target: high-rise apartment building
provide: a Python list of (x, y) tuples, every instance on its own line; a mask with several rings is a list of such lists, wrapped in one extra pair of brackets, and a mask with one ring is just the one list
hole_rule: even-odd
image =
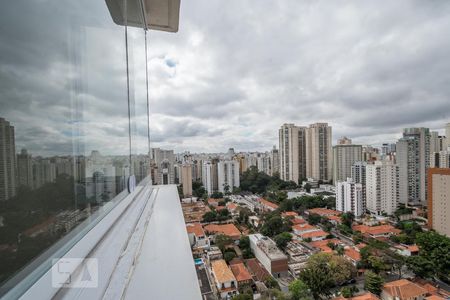
[(398, 141), (396, 146), (397, 152), (396, 158), (399, 169), (399, 188), (400, 202), (405, 204), (409, 203), (418, 204), (425, 204), (427, 191), (427, 170), (430, 164), (430, 133), (428, 128), (406, 128), (403, 133), (403, 137)]
[(351, 170), (351, 176), (352, 180), (356, 183), (360, 183), (362, 185), (363, 201), (363, 207), (366, 208), (367, 199), (366, 196), (366, 170), (367, 162), (361, 161), (357, 161), (352, 165)]
[(155, 175), (153, 179), (153, 183), (161, 185), (162, 184), (174, 184), (176, 176), (175, 171), (175, 156), (173, 150), (165, 150), (158, 148), (151, 148), (151, 155), (152, 165), (156, 170), (152, 172)]
[(338, 138), (337, 144), (340, 145), (350, 145), (352, 144), (352, 140), (350, 139), (345, 136), (343, 138), (342, 136), (339, 140)]
[(279, 150), (274, 146), (270, 153), (271, 169), (270, 175), (272, 176), (276, 174), (277, 173), (279, 174), (280, 171), (279, 166), (280, 168), (279, 155)]
[(225, 161), (219, 161), (217, 165), (218, 175), (218, 191), (222, 193), (231, 192), (240, 185), (239, 178), (239, 162), (232, 160), (227, 160)]
[(192, 165), (188, 163), (184, 163), (181, 167), (181, 180), (183, 192), (183, 196), (186, 197), (192, 196)]
[(428, 227), (435, 230), (441, 234), (443, 234), (450, 238), (450, 168), (429, 168), (428, 173)]
[(344, 212), (352, 212), (357, 218), (364, 214), (366, 209), (364, 204), (363, 195), (363, 187), (361, 183), (356, 183), (353, 179), (349, 178), (345, 181), (338, 181), (336, 184), (336, 210)]
[(32, 158), (30, 154), (29, 155), (26, 149), (22, 149), (20, 154), (17, 155), (17, 165), (18, 181), (18, 185), (21, 186), (25, 186), (31, 188), (33, 188), (33, 177)]
[(328, 181), (332, 180), (332, 149), (331, 145), (332, 141), (332, 128), (326, 123), (316, 123), (310, 125), (306, 132), (306, 174), (308, 178), (312, 178), (316, 180)]
[(204, 187), (209, 195), (210, 195), (214, 192), (213, 189), (213, 167), (211, 162), (210, 161), (206, 161), (203, 163), (202, 174), (202, 182)]
[(431, 153), (430, 163), (430, 167), (433, 168), (450, 168), (450, 151), (441, 151), (437, 152)]
[(450, 123), (447, 123), (445, 127), (445, 137), (444, 141), (443, 150), (445, 150), (450, 151)]
[(16, 167), (17, 168), (16, 162), (15, 139), (15, 134), (14, 127), (7, 121), (3, 118), (0, 118), (0, 201), (5, 201), (16, 195), (17, 181)]
[(340, 181), (344, 181), (351, 176), (351, 169), (353, 164), (358, 161), (362, 160), (362, 145), (340, 144), (333, 147), (333, 179), (335, 182)]
[(398, 166), (389, 161), (377, 161), (372, 164), (368, 164), (366, 167), (366, 208), (373, 214), (380, 215), (384, 213), (390, 215), (392, 215), (396, 210), (398, 205), (399, 189)]
[(280, 160), (279, 170), (281, 179), (287, 181), (293, 181), (299, 184), (304, 179), (307, 177), (306, 168), (306, 134), (307, 128), (296, 126), (293, 124), (284, 124), (279, 130), (279, 162)]

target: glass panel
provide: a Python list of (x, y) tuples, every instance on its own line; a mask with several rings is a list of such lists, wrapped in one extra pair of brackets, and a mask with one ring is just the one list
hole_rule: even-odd
[(149, 154), (148, 131), (147, 89), (146, 76), (145, 31), (140, 28), (127, 27), (129, 63), (130, 93), (131, 133), (131, 156), (133, 173), (136, 177), (136, 181), (139, 182), (146, 177), (149, 171)]
[[(78, 1), (60, 0), (17, 0), (4, 5), (0, 12), (0, 285), (51, 246), (60, 252), (80, 229), (96, 222), (94, 216), (108, 210), (102, 205), (112, 200), (117, 201), (127, 195), (127, 182), (129, 174), (136, 174), (139, 181), (147, 174), (148, 155), (144, 41), (144, 31), (135, 29), (130, 35), (132, 71), (130, 101), (133, 164), (130, 160), (130, 147), (125, 27), (114, 24), (104, 0), (82, 0)], [(0, 295), (13, 286), (10, 281), (7, 286), (0, 287)], [(51, 249), (47, 258), (57, 255)], [(42, 255), (34, 264), (45, 260)]]

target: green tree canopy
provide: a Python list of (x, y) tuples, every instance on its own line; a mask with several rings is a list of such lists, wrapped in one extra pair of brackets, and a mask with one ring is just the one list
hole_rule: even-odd
[(274, 237), (274, 240), (279, 248), (284, 249), (287, 245), (292, 239), (292, 235), (288, 232), (282, 232)]
[(299, 300), (312, 299), (311, 294), (307, 285), (302, 281), (298, 279), (296, 279), (290, 283), (288, 287), (291, 295), (291, 299), (294, 300)]
[(374, 294), (379, 295), (381, 292), (382, 286), (384, 281), (382, 277), (379, 275), (371, 271), (366, 271), (365, 274), (365, 278), (364, 285), (365, 289)]

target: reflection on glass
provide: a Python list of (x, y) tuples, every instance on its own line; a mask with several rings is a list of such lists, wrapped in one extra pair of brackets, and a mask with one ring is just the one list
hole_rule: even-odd
[[(129, 32), (129, 72), (127, 72), (127, 52), (125, 37), (126, 28), (113, 23), (103, 0), (70, 1), (66, 0), (28, 1), (12, 1), (0, 10), (0, 245), (0, 285), (23, 267), (82, 223), (94, 221), (91, 217), (106, 201), (118, 200), (127, 194), (127, 182), (130, 175), (135, 175), (138, 182), (147, 176), (149, 168), (147, 129), (148, 125), (147, 116), (145, 47), (144, 30), (135, 28)], [(127, 79), (130, 79), (130, 94), (127, 90)]]

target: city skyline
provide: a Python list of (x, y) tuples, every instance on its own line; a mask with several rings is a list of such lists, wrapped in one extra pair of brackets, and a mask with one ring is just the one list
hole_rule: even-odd
[[(378, 144), (398, 140), (404, 127), (425, 127), (435, 130), (450, 118), (449, 81), (447, 54), (450, 50), (450, 41), (439, 37), (448, 36), (450, 3), (444, 2), (433, 3), (404, 1), (387, 2), (383, 4), (354, 2), (344, 5), (326, 2), (291, 1), (280, 3), (230, 1), (225, 10), (219, 1), (195, 1), (181, 10), (179, 33), (175, 36), (156, 32), (150, 32), (149, 75), (152, 146), (192, 152), (217, 152), (232, 147), (240, 151), (270, 149), (277, 141), (276, 127), (284, 123), (309, 124), (315, 122), (328, 122), (333, 128), (335, 138), (346, 135), (358, 144)], [(11, 92), (2, 96), (2, 112), (22, 135), (17, 138), (17, 149), (24, 147), (36, 155), (51, 155), (49, 148), (55, 153), (70, 153), (69, 141), (75, 125), (89, 126), (90, 132), (87, 142), (95, 150), (100, 145), (112, 152), (126, 150), (115, 147), (126, 133), (124, 127), (115, 126), (126, 122), (125, 105), (103, 110), (105, 100), (82, 106), (84, 117), (82, 124), (70, 114), (71, 104), (60, 100), (71, 99), (66, 89), (77, 67), (68, 57), (65, 47), (56, 48), (48, 41), (53, 38), (65, 46), (68, 42), (66, 33), (61, 29), (40, 37), (40, 50), (30, 47), (21, 52), (15, 50), (21, 47), (13, 37), (0, 51), (1, 63), (14, 66), (1, 85), (16, 84)], [(113, 75), (112, 66), (123, 53), (105, 53), (108, 64), (96, 61), (92, 68), (97, 67), (110, 75), (107, 80), (97, 77), (90, 67), (84, 71), (96, 78), (95, 86), (80, 91), (87, 97), (83, 101), (93, 98), (114, 99), (119, 98), (108, 89), (109, 85), (126, 86)], [(36, 19), (28, 19), (11, 29), (11, 37), (18, 36), (28, 28), (37, 27), (36, 21), (49, 23), (38, 27), (58, 29), (59, 18), (51, 18), (31, 4), (31, 9), (38, 14)], [(137, 94), (136, 99), (137, 134), (145, 137), (145, 110)], [(88, 42), (102, 39), (108, 46), (118, 42), (113, 36), (92, 32), (86, 38)], [(0, 14), (8, 21), (9, 10), (20, 10), (20, 3), (13, 3)], [(30, 61), (29, 54), (40, 58), (39, 63), (25, 67), (19, 61)], [(96, 55), (100, 48), (94, 47), (85, 53), (87, 63)], [(100, 5), (94, 4), (90, 13), (105, 16)], [(134, 77), (134, 86), (146, 82), (141, 73)], [(40, 78), (33, 81), (18, 81), (9, 75), (24, 78)], [(72, 12), (84, 11), (81, 4), (73, 4)], [(24, 108), (19, 111), (13, 109), (17, 102)], [(141, 45), (133, 45), (137, 53), (142, 52)], [(279, 20), (277, 27), (271, 20)], [(43, 69), (47, 76), (39, 76)]]

